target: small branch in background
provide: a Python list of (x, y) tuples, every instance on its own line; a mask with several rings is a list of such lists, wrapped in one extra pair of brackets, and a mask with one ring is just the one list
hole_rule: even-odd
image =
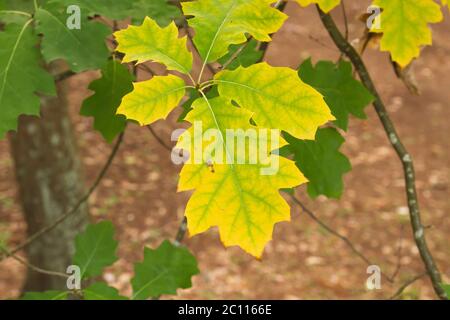
[(52, 230), (72, 215), (77, 212), (80, 207), (86, 202), (88, 201), (90, 197), (99, 185), (102, 180), (106, 174), (112, 163), (116, 155), (123, 140), (124, 133), (123, 131), (118, 138), (112, 150), (110, 155), (107, 160), (96, 179), (85, 195), (78, 201), (72, 209), (62, 215), (51, 224), (45, 227), (28, 238), (23, 242), (7, 253), (9, 254), (4, 253), (4, 255), (0, 257), (0, 262), (6, 258), (11, 257), (19, 251), (30, 245), (34, 241)]
[(402, 249), (403, 241), (404, 227), (405, 226), (401, 225), (401, 234), (398, 245), (397, 256), (397, 265), (392, 275), (391, 276), (392, 279), (395, 279), (399, 272), (401, 267)]
[(0, 251), (2, 251), (6, 256), (10, 257), (34, 271), (39, 273), (48, 275), (52, 276), (56, 276), (66, 278), (70, 277), (67, 274), (59, 272), (47, 270), (36, 266), (28, 262), (24, 259), (8, 251), (7, 249), (0, 245)]
[(152, 77), (155, 76), (155, 72), (148, 66), (145, 64), (140, 64), (136, 66), (138, 67), (136, 68), (140, 68), (142, 69), (151, 75)]
[(175, 238), (174, 244), (177, 246), (179, 246), (183, 240), (187, 232), (187, 218), (184, 216), (180, 225), (178, 229), (177, 234)]
[(442, 281), (439, 270), (427, 245), (425, 237), (425, 229), (422, 224), (415, 182), (415, 172), (412, 157), (403, 144), (387, 111), (383, 101), (377, 90), (365, 65), (361, 57), (355, 49), (342, 35), (335, 23), (331, 15), (325, 13), (316, 5), (321, 21), (335, 44), (339, 49), (343, 53), (349, 58), (357, 72), (363, 84), (375, 98), (373, 105), (378, 116), (382, 124), (391, 144), (396, 152), (403, 166), (407, 200), (409, 210), (410, 220), (414, 238), (421, 257), (433, 286), (435, 292), (440, 299), (447, 299), (446, 293), (440, 285)]
[(163, 141), (161, 137), (157, 134), (151, 126), (152, 125), (148, 125), (145, 127), (147, 127), (149, 131), (152, 135), (158, 142), (160, 145), (170, 152), (172, 152), (172, 149), (174, 148), (171, 147)]
[(424, 272), (412, 278), (404, 283), (389, 299), (389, 300), (393, 300), (399, 297), (407, 287), (411, 285), (418, 280), (427, 275), (427, 272)]
[[(365, 256), (362, 252), (358, 250), (348, 238), (342, 235), (333, 229), (320, 219), (298, 199), (294, 195), (290, 195), (293, 201), (302, 208), (303, 211), (313, 220), (328, 232), (333, 235), (342, 240), (353, 252), (357, 256), (368, 265), (374, 265), (374, 263)], [(384, 273), (380, 273), (385, 277), (388, 282), (393, 283), (393, 279)]]

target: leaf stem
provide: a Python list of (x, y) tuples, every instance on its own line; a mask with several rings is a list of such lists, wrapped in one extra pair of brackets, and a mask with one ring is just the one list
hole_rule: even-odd
[(11, 14), (21, 15), (26, 16), (30, 18), (33, 16), (29, 13), (23, 11), (9, 10), (0, 10), (0, 13)]

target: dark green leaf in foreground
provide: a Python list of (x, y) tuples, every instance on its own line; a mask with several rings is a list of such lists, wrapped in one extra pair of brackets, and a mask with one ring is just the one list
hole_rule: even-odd
[(122, 115), (117, 115), (116, 112), (120, 104), (123, 97), (133, 89), (133, 77), (127, 68), (117, 61), (111, 60), (103, 69), (101, 78), (93, 81), (88, 88), (95, 94), (85, 100), (81, 109), (81, 115), (94, 117), (94, 128), (99, 131), (108, 142), (111, 142), (117, 135), (123, 131), (126, 125), (126, 118)]
[(109, 286), (105, 283), (101, 282), (98, 282), (91, 285), (87, 288), (83, 290), (83, 294), (84, 300), (127, 300), (127, 298), (119, 295), (118, 290), (114, 288)]
[(51, 95), (55, 95), (55, 89), (53, 79), (41, 66), (41, 57), (37, 47), (38, 38), (34, 33), (32, 29), (32, 21), (30, 20), (22, 25), (14, 24), (10, 24), (6, 26), (5, 30), (0, 32), (0, 139), (4, 137), (5, 133), (9, 131), (17, 129), (17, 120), (20, 114), (34, 115), (38, 115), (40, 107), (40, 100), (36, 93), (41, 93)]
[(77, 72), (101, 68), (109, 56), (109, 51), (105, 42), (107, 36), (111, 34), (111, 30), (103, 24), (95, 21), (88, 21), (87, 16), (81, 15), (81, 29), (69, 29), (66, 24), (68, 16), (65, 12), (65, 8), (54, 4), (40, 9), (36, 13), (36, 17), (37, 23), (36, 30), (43, 35), (41, 51), (47, 63), (59, 59), (63, 59), (67, 61), (72, 71)]
[(344, 61), (340, 61), (337, 65), (330, 61), (320, 61), (314, 66), (309, 58), (300, 66), (299, 73), (300, 78), (306, 83), (312, 86), (321, 93), (324, 97), (333, 114), (336, 118), (335, 123), (340, 129), (347, 130), (348, 126), (349, 114), (351, 114), (362, 119), (366, 118), (364, 108), (373, 101), (373, 97), (363, 85), (353, 77), (351, 63)]
[(135, 0), (134, 3), (133, 8), (130, 13), (130, 15), (133, 19), (136, 24), (141, 24), (144, 18), (147, 16), (151, 18), (157, 22), (161, 27), (165, 27), (171, 23), (174, 19), (181, 17), (181, 10), (167, 0)]
[(75, 254), (73, 260), (75, 265), (80, 267), (82, 278), (99, 276), (105, 267), (112, 265), (117, 259), (116, 254), (117, 242), (114, 238), (114, 229), (113, 224), (109, 221), (104, 221), (99, 223), (88, 225), (85, 231), (77, 236), (75, 240)]
[(176, 294), (176, 290), (180, 288), (188, 288), (192, 286), (191, 277), (199, 272), (196, 259), (186, 248), (173, 245), (173, 244), (166, 240), (155, 250), (147, 248), (144, 249), (144, 261), (135, 264), (135, 275), (132, 280), (133, 294), (133, 299), (137, 299), (142, 300), (151, 297), (157, 297), (163, 294)]
[[(115, 20), (121, 20), (129, 17), (130, 11), (133, 5), (136, 0), (51, 0), (52, 3), (58, 3), (63, 5), (66, 7), (71, 5), (75, 5), (80, 6), (83, 17), (92, 16), (96, 14), (104, 17)], [(151, 2), (155, 0), (147, 0)]]
[(244, 48), (242, 44), (238, 45), (230, 45), (228, 54), (220, 59), (219, 63), (223, 64), (227, 63), (240, 48), (243, 47), (241, 51), (233, 61), (228, 65), (227, 69), (233, 70), (239, 67), (239, 66), (248, 67), (260, 61), (263, 55), (263, 52), (257, 49), (258, 43), (256, 40), (252, 39), (248, 43)]
[(322, 128), (317, 131), (316, 140), (300, 140), (287, 134), (285, 136), (289, 145), (282, 148), (282, 154), (286, 154), (286, 148), (294, 155), (294, 159), (298, 167), (308, 179), (308, 193), (313, 199), (319, 195), (324, 195), (331, 198), (339, 198), (343, 191), (343, 175), (351, 170), (351, 165), (346, 156), (339, 152), (339, 148), (345, 140), (334, 128)]

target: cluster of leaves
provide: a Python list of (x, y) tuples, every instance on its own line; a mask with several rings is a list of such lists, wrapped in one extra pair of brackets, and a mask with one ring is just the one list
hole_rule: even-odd
[[(43, 66), (44, 63), (49, 64), (61, 58), (66, 61), (71, 71), (77, 73), (89, 70), (103, 69), (105, 77), (101, 83), (93, 84), (92, 88), (96, 91), (97, 97), (89, 101), (83, 110), (83, 114), (95, 116), (96, 127), (100, 128), (106, 139), (110, 142), (115, 135), (123, 129), (124, 119), (116, 118), (114, 106), (115, 98), (108, 95), (111, 91), (117, 98), (130, 84), (129, 77), (124, 77), (124, 67), (108, 62), (111, 56), (111, 51), (104, 40), (112, 34), (112, 29), (94, 18), (98, 15), (111, 19), (122, 19), (132, 16), (137, 21), (142, 21), (144, 16), (151, 16), (164, 25), (180, 15), (179, 9), (165, 0), (152, 1), (138, 0), (115, 1), (107, 0), (53, 0), (39, 1), (39, 6), (34, 6), (32, 0), (0, 0), (0, 21), (7, 23), (0, 35), (2, 46), (0, 50), (0, 139), (9, 131), (16, 129), (18, 116), (22, 114), (38, 115), (40, 103), (39, 95), (56, 95), (53, 77)], [(82, 11), (80, 29), (69, 29), (66, 24), (67, 17), (67, 6), (78, 5)], [(96, 98), (110, 102), (101, 110), (91, 110)], [(106, 123), (110, 121), (113, 123), (110, 128)], [(115, 83), (116, 77), (120, 81)]]
[[(80, 267), (80, 277), (83, 282), (91, 284), (76, 291), (62, 291), (28, 292), (23, 296), (23, 300), (64, 300), (72, 296), (81, 298), (85, 300), (125, 300), (130, 298), (119, 295), (118, 290), (109, 286), (104, 282), (95, 280), (103, 273), (104, 268), (110, 266), (118, 260), (116, 253), (118, 244), (114, 237), (114, 228), (111, 222), (105, 221), (96, 224), (88, 225), (85, 231), (77, 236), (75, 240), (75, 252), (73, 256), (73, 265)], [(145, 248), (143, 261), (134, 264), (134, 276), (131, 281), (133, 292), (131, 299), (142, 300), (150, 298), (156, 298), (164, 294), (176, 294), (177, 289), (183, 289), (191, 287), (191, 277), (199, 273), (195, 257), (184, 247), (174, 245), (169, 241), (165, 239), (157, 249)]]
[[(179, 104), (189, 88), (197, 91), (199, 97), (193, 101), (185, 120), (192, 123), (200, 121), (204, 130), (215, 129), (219, 134), (213, 141), (196, 143), (196, 137), (193, 127), (181, 136), (177, 146), (188, 151), (192, 155), (202, 154), (201, 149), (211, 148), (215, 154), (220, 153), (227, 159), (226, 164), (212, 163), (201, 155), (199, 163), (185, 164), (180, 174), (179, 191), (195, 190), (187, 205), (186, 213), (190, 235), (196, 235), (216, 225), (219, 229), (221, 240), (227, 246), (238, 245), (252, 255), (260, 257), (266, 243), (271, 239), (274, 223), (290, 220), (290, 208), (278, 191), (283, 188), (292, 188), (307, 181), (293, 163), (285, 158), (279, 158), (279, 171), (273, 175), (261, 175), (260, 170), (268, 160), (279, 156), (272, 152), (277, 148), (271, 138), (267, 140), (269, 147), (257, 163), (237, 165), (237, 152), (228, 149), (225, 142), (226, 129), (258, 130), (271, 129), (284, 130), (299, 139), (314, 139), (318, 127), (334, 119), (321, 94), (300, 80), (295, 70), (288, 68), (276, 68), (264, 63), (253, 64), (247, 67), (231, 65), (232, 70), (223, 70), (207, 81), (202, 82), (202, 77), (206, 64), (223, 59), (228, 53), (229, 45), (239, 45), (248, 41), (246, 33), (258, 41), (271, 41), (270, 34), (279, 30), (287, 16), (270, 6), (271, 0), (238, 1), (230, 0), (215, 1), (201, 0), (182, 4), (184, 15), (193, 17), (188, 22), (195, 32), (194, 43), (203, 61), (198, 82), (191, 75), (193, 60), (192, 53), (188, 51), (186, 37), (180, 38), (175, 23), (163, 28), (147, 17), (141, 26), (132, 26), (114, 34), (118, 44), (117, 50), (124, 54), (123, 62), (133, 62), (142, 63), (150, 60), (164, 64), (169, 71), (176, 71), (178, 75), (156, 76), (149, 80), (134, 84), (134, 90), (123, 98), (117, 112), (143, 125), (147, 125), (164, 118)], [(208, 99), (206, 88), (217, 87), (217, 96)], [(179, 77), (180, 73), (186, 76), (190, 83)], [(287, 143), (280, 137), (282, 146)], [(244, 147), (249, 149), (250, 141)]]

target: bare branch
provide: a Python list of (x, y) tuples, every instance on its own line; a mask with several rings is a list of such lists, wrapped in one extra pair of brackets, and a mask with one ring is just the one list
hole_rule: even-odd
[(67, 274), (59, 272), (47, 270), (36, 266), (28, 262), (24, 259), (8, 251), (7, 249), (0, 245), (0, 251), (2, 251), (6, 256), (11, 257), (15, 260), (24, 265), (30, 269), (34, 271), (42, 274), (46, 274), (52, 276), (56, 276), (66, 278), (70, 277)]
[(325, 13), (316, 5), (321, 20), (335, 44), (351, 61), (355, 68), (362, 82), (375, 98), (373, 105), (387, 135), (403, 166), (407, 198), (411, 224), (416, 245), (419, 250), (420, 254), (436, 293), (439, 298), (444, 299), (448, 299), (443, 289), (440, 285), (441, 281), (441, 276), (437, 266), (431, 253), (428, 248), (425, 237), (425, 229), (422, 224), (415, 183), (415, 174), (412, 157), (403, 144), (387, 111), (383, 101), (377, 90), (365, 65), (361, 57), (348, 41), (342, 35), (331, 16)]
[(163, 147), (170, 152), (172, 152), (172, 147), (171, 147), (165, 143), (162, 139), (154, 130), (151, 126), (152, 125), (147, 125), (147, 127), (149, 131), (158, 142)]
[[(373, 265), (374, 263), (368, 258), (359, 250), (358, 250), (348, 238), (342, 235), (333, 229), (328, 225), (320, 219), (297, 198), (293, 195), (290, 195), (293, 201), (302, 208), (303, 211), (312, 219), (328, 232), (340, 239), (350, 248), (353, 252), (357, 256), (368, 265)], [(393, 279), (389, 276), (383, 273), (380, 273), (385, 277), (388, 282), (392, 283)]]
[(407, 287), (411, 285), (418, 280), (427, 275), (427, 272), (424, 272), (412, 278), (404, 283), (389, 299), (389, 300), (393, 300), (399, 297)]

